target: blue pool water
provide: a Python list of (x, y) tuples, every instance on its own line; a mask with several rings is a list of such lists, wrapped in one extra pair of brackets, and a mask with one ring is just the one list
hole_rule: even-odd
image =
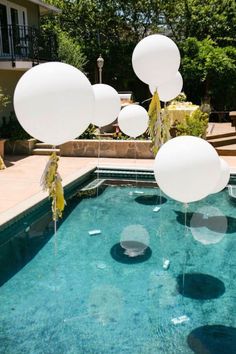
[[(74, 198), (68, 207), (64, 220), (59, 226), (56, 238), (52, 237), (53, 227), (49, 214), (43, 215), (31, 225), (25, 223), (24, 230), (16, 232), (11, 240), (2, 244), (0, 251), (1, 271), (0, 306), (0, 353), (9, 354), (53, 353), (84, 354), (181, 354), (199, 353), (227, 354), (236, 353), (236, 205), (229, 198), (226, 191), (210, 196), (204, 200), (188, 206), (186, 216), (184, 206), (164, 196), (160, 200), (158, 188), (138, 188), (144, 194), (134, 194), (135, 187), (117, 187), (108, 186), (97, 198)], [(124, 240), (135, 241), (144, 246), (144, 254), (136, 257), (129, 257), (119, 243)], [(88, 230), (101, 229), (101, 235), (89, 236)], [(169, 270), (163, 270), (163, 259), (170, 259)], [(174, 324), (172, 320), (185, 315), (185, 322)], [(159, 213), (152, 210), (155, 206), (161, 206)]]

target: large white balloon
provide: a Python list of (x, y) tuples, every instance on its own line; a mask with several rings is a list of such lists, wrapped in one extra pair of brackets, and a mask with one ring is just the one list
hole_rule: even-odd
[(203, 198), (212, 192), (212, 185), (216, 185), (218, 179), (220, 174), (220, 160), (214, 148), (206, 141), (200, 138), (191, 136), (181, 136), (170, 140), (162, 146), (156, 156), (154, 167), (155, 177), (158, 184), (165, 194), (178, 201), (186, 203), (197, 201)]
[[(181, 75), (180, 72), (177, 72), (169, 81), (162, 84), (158, 87), (158, 93), (159, 97), (162, 102), (167, 102), (177, 97), (181, 92), (183, 85), (183, 80)], [(150, 86), (149, 87), (150, 91), (153, 95), (156, 89), (154, 87)]]
[(217, 193), (223, 190), (227, 185), (229, 181), (230, 177), (230, 168), (226, 161), (224, 159), (220, 158), (220, 175), (218, 180), (212, 192), (211, 192), (212, 194)]
[(132, 63), (134, 71), (140, 80), (147, 84), (157, 87), (163, 83), (169, 81), (175, 74), (178, 70), (180, 65), (180, 54), (178, 48), (174, 42), (169, 38), (163, 35), (158, 34), (154, 34), (144, 38), (137, 44), (133, 52), (132, 59)]
[(14, 94), (14, 106), (17, 118), (22, 126), (30, 135), (39, 140), (54, 145), (58, 145), (68, 141), (77, 137), (88, 127), (92, 116), (94, 104), (94, 96), (91, 84), (82, 72), (70, 65), (57, 62), (51, 62), (38, 65), (29, 70), (22, 76), (17, 85)]
[(116, 119), (120, 111), (121, 107), (121, 101), (118, 92), (112, 87), (108, 85), (104, 84), (94, 84), (93, 87), (95, 98), (95, 107), (94, 112), (91, 123), (99, 127), (102, 127), (111, 123)]
[(147, 111), (142, 107), (138, 105), (133, 104), (125, 107), (120, 111), (118, 118), (118, 124), (122, 132), (131, 137), (135, 138), (141, 135), (147, 130), (148, 126), (149, 117)]

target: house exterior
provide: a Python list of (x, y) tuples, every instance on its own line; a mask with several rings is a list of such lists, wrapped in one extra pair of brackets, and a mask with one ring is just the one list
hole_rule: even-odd
[[(38, 64), (43, 62), (52, 61), (57, 59), (57, 54), (56, 41), (54, 35), (49, 33), (43, 33), (40, 29), (40, 17), (48, 13), (59, 14), (60, 10), (39, 0), (0, 0), (0, 86), (5, 94), (9, 95), (12, 100), (15, 87), (18, 81), (25, 71)], [(4, 116), (7, 117), (13, 109), (12, 103), (5, 108), (0, 107), (0, 117)]]

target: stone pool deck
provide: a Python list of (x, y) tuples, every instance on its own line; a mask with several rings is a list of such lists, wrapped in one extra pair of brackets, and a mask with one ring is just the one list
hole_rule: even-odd
[[(0, 225), (9, 220), (20, 213), (24, 210), (46, 197), (47, 193), (43, 192), (40, 183), (40, 179), (49, 158), (48, 156), (5, 156), (4, 160), (7, 167), (7, 169), (0, 171)], [(69, 183), (84, 174), (98, 165), (98, 158), (60, 157), (59, 172), (61, 174), (64, 184)], [(153, 164), (153, 160), (148, 159), (144, 160), (105, 158), (101, 158), (99, 161), (99, 166), (103, 167), (138, 168), (152, 169)]]
[[(48, 156), (5, 156), (5, 161), (7, 169), (0, 171), (0, 225), (9, 220), (16, 215), (46, 197), (46, 193), (42, 191), (40, 184), (40, 179), (46, 164), (48, 160)], [(72, 181), (92, 169), (98, 165), (98, 158), (60, 157), (59, 171), (63, 179), (63, 183), (66, 184)], [(136, 160), (132, 159), (104, 158), (100, 158), (99, 163), (99, 167), (112, 167), (142, 169), (153, 169), (153, 164), (154, 160), (150, 159), (140, 159)], [(229, 164), (232, 172), (236, 173), (236, 157), (232, 156), (223, 157)]]

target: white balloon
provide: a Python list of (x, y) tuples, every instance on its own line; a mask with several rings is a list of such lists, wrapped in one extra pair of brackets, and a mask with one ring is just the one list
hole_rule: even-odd
[(120, 111), (121, 107), (121, 101), (118, 92), (112, 87), (108, 85), (104, 84), (93, 84), (93, 89), (95, 97), (95, 107), (94, 112), (91, 123), (99, 127), (102, 127), (111, 123), (116, 119)]
[(148, 126), (149, 117), (147, 111), (142, 107), (138, 105), (133, 104), (125, 107), (120, 111), (118, 118), (118, 124), (122, 132), (131, 137), (135, 138), (141, 135), (147, 130)]
[(132, 63), (134, 71), (140, 80), (147, 84), (154, 85), (152, 86), (157, 87), (163, 83), (169, 81), (175, 74), (178, 70), (180, 65), (180, 54), (178, 48), (174, 42), (169, 38), (163, 35), (158, 34), (154, 34), (144, 38), (137, 44), (133, 52), (132, 59)]
[(214, 148), (206, 141), (200, 138), (192, 136), (180, 136), (170, 140), (161, 147), (156, 156), (154, 167), (155, 178), (159, 186), (166, 195), (178, 201), (185, 203), (193, 202), (201, 199), (207, 196), (212, 190), (212, 185), (216, 184), (220, 174), (220, 160)]
[(177, 72), (170, 81), (166, 82), (167, 83), (162, 84), (158, 87), (158, 91), (159, 97), (162, 102), (167, 102), (177, 97), (181, 92), (183, 85), (183, 80), (181, 74), (178, 72)]
[(227, 185), (229, 181), (230, 177), (230, 168), (226, 161), (224, 159), (220, 158), (220, 175), (218, 180), (212, 192), (211, 192), (212, 194), (217, 193), (223, 190)]
[(29, 70), (22, 76), (17, 85), (14, 94), (14, 106), (17, 118), (22, 126), (30, 135), (39, 140), (54, 145), (58, 145), (78, 137), (89, 125), (93, 111), (94, 101), (94, 96), (91, 84), (82, 72), (70, 65), (57, 62), (51, 62), (38, 65)]
[(154, 95), (154, 94), (157, 89), (155, 86), (151, 85), (149, 85), (149, 90), (152, 95)]
[(227, 218), (219, 209), (211, 206), (204, 206), (199, 209), (195, 212), (194, 212), (192, 217), (190, 221), (190, 229), (194, 239), (201, 243), (205, 245), (215, 244), (221, 241), (224, 237), (226, 233), (228, 227), (228, 223)]

